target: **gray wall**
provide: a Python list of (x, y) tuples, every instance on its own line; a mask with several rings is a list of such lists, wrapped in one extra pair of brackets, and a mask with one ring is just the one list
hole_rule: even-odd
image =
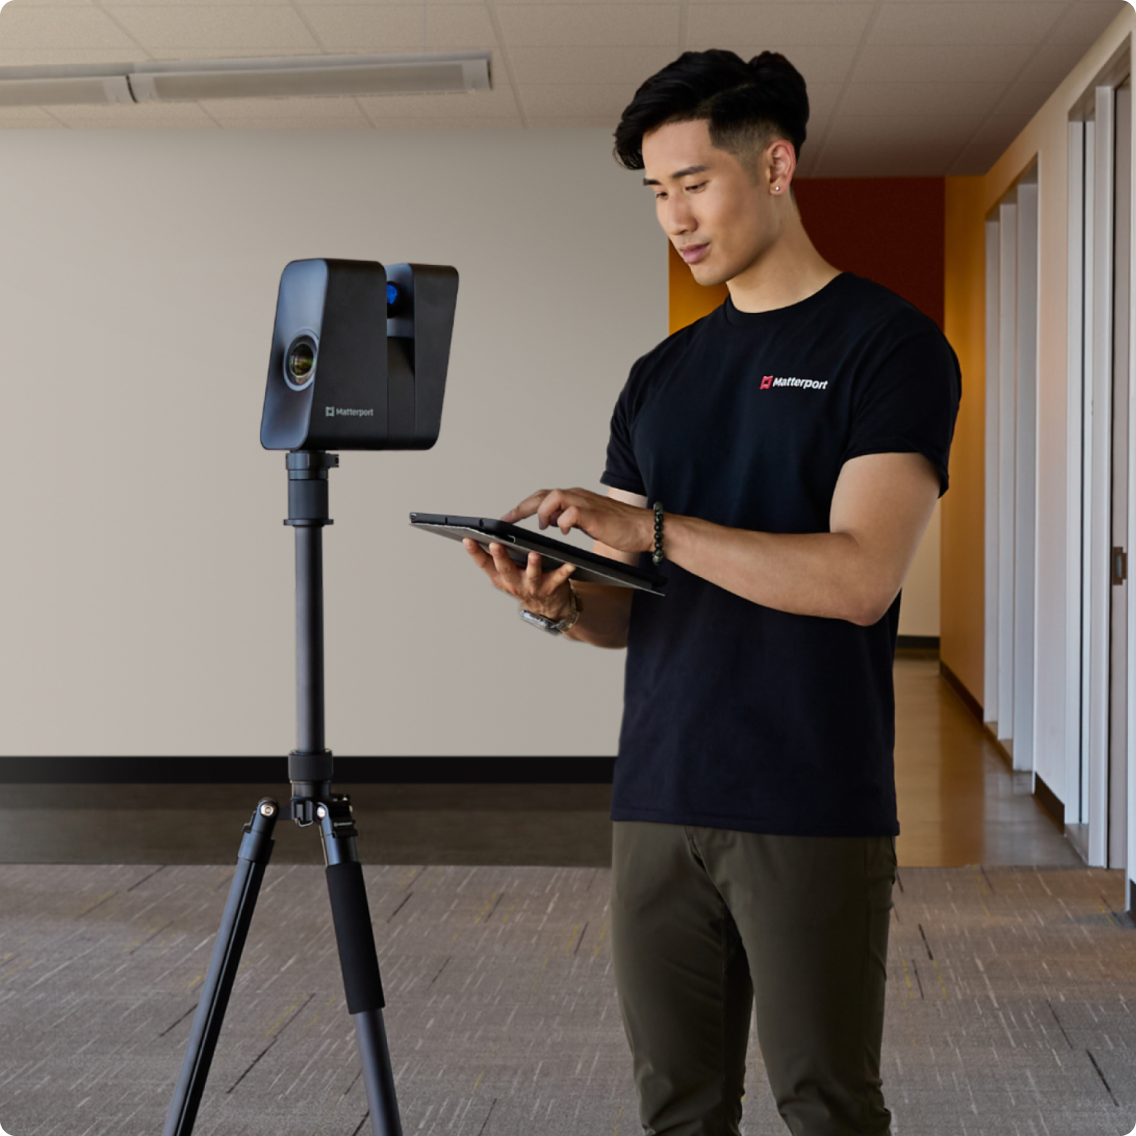
[(610, 413), (633, 360), (667, 335), (667, 246), (639, 176), (614, 165), (608, 130), (317, 132), (3, 132), (0, 139), (3, 270), (0, 274), (0, 357), (3, 367), (0, 752), (27, 755), (281, 755), (294, 747), (292, 530), (287, 529), (284, 455), (260, 449), (259, 424), (279, 273), (290, 259), (319, 256), (453, 264), (461, 279), (441, 437), (431, 452), (343, 455), (331, 484), (333, 526), (325, 531), (328, 745), (339, 755), (602, 755), (616, 752), (625, 654), (551, 638), (520, 622), (515, 602), (492, 588), (458, 545), (408, 529), (410, 510), (499, 515), (537, 488), (581, 486), (600, 493)]

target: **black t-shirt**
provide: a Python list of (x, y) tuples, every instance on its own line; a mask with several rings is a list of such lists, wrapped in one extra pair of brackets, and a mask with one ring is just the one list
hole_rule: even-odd
[[(843, 463), (859, 454), (919, 451), (931, 461), (947, 491), (949, 450), (962, 386), (957, 357), (935, 322), (890, 290), (846, 271), (798, 304), (759, 313), (740, 312), (729, 298), (709, 315), (670, 336), (634, 364), (614, 411), (603, 484), (663, 502), (665, 511), (735, 528), (775, 533), (827, 533), (832, 495)], [(894, 722), (893, 664), (901, 597), (876, 624), (864, 628), (846, 620), (786, 613), (744, 599), (663, 559), (666, 596), (634, 592), (625, 670), (625, 703), (613, 788), (611, 819), (655, 821), (775, 834), (861, 836), (898, 834), (893, 768)]]

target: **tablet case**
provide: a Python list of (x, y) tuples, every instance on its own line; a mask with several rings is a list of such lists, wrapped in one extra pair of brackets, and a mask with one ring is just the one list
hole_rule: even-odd
[(553, 572), (563, 563), (573, 563), (578, 567), (570, 579), (636, 588), (657, 595), (665, 595), (666, 578), (655, 571), (624, 563), (495, 519), (418, 513), (411, 512), (410, 517), (411, 526), (459, 541), (468, 538), (476, 540), (485, 550), (490, 542), (500, 543), (515, 563), (522, 569), (527, 566), (528, 553), (534, 550), (542, 555), (542, 572)]

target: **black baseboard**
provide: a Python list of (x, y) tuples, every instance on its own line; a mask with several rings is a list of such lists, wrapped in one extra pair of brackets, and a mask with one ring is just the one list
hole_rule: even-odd
[(946, 663), (940, 659), (940, 673), (943, 678), (965, 704), (980, 725), (984, 725), (983, 707)]
[(897, 635), (896, 650), (904, 648), (938, 651), (940, 646), (940, 636)]
[(1065, 832), (1064, 815), (1064, 806), (1052, 790), (1035, 771), (1034, 776), (1034, 787), (1033, 794), (1038, 801), (1057, 825), (1061, 832)]
[[(287, 757), (17, 757), (0, 757), (0, 784), (287, 784)], [(428, 757), (334, 757), (334, 775), (336, 784), (611, 784), (613, 776), (615, 757)]]

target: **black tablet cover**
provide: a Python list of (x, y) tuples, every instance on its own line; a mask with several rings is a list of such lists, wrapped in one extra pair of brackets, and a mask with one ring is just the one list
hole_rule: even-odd
[(411, 512), (409, 516), (412, 526), (459, 541), (468, 538), (475, 540), (485, 549), (490, 542), (500, 543), (520, 568), (526, 567), (529, 551), (536, 551), (542, 555), (542, 572), (553, 572), (563, 563), (573, 563), (578, 567), (570, 579), (636, 588), (658, 595), (664, 595), (666, 579), (657, 572), (598, 555), (570, 544), (495, 519), (418, 513)]

